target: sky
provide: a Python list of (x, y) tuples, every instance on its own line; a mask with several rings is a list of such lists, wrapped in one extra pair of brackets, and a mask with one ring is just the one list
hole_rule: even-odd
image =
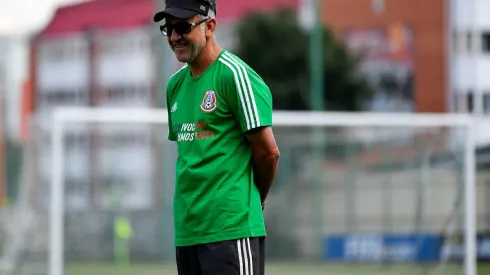
[(29, 34), (42, 28), (51, 18), (54, 12), (59, 5), (84, 1), (85, 0), (0, 0), (0, 34), (23, 35)]

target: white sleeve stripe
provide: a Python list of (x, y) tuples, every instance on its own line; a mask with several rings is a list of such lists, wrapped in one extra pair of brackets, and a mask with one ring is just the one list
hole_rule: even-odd
[[(240, 77), (241, 83), (244, 93), (246, 104), (248, 108), (248, 114), (251, 121), (251, 127), (255, 129), (255, 123), (254, 118), (251, 107), (249, 95), (251, 91), (248, 91), (246, 83), (246, 78), (243, 76), (246, 75), (246, 74), (235, 60), (225, 52), (222, 57), (227, 60), (234, 65), (238, 72)], [(250, 127), (247, 128), (250, 129)]]
[[(234, 65), (234, 66), (237, 70), (239, 75), (239, 79), (241, 80), (241, 84), (244, 95), (245, 101), (248, 108), (248, 115), (250, 119), (251, 123), (251, 128), (247, 127), (248, 131), (249, 130), (256, 127), (257, 122), (255, 118), (254, 120), (254, 116), (251, 104), (250, 93), (246, 84), (246, 77), (245, 77), (247, 73), (243, 71), (243, 67), (240, 67), (238, 63), (225, 53), (226, 54), (223, 54), (222, 58), (227, 60), (229, 62)], [(253, 100), (252, 103), (253, 105)]]
[(222, 58), (220, 58), (219, 61), (226, 65), (233, 73), (234, 75), (236, 85), (240, 99), (242, 107), (246, 122), (247, 126), (247, 129), (250, 129), (250, 122), (247, 111), (245, 103), (243, 96), (242, 89), (242, 85), (240, 84), (239, 75), (233, 66)]
[(250, 97), (251, 105), (253, 109), (253, 113), (249, 108), (249, 110), (251, 113), (251, 117), (253, 117), (252, 121), (254, 121), (257, 125), (252, 127), (260, 127), (260, 117), (259, 117), (257, 108), (254, 95), (246, 68), (227, 52), (223, 54), (228, 57), (240, 68), (244, 75), (245, 79), (248, 89), (245, 89), (245, 91), (248, 91), (248, 97), (246, 98)]

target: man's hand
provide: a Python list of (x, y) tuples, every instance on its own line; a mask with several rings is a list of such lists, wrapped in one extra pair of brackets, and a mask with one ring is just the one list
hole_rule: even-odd
[(260, 193), (262, 203), (264, 203), (274, 180), (277, 170), (280, 153), (275, 140), (271, 127), (261, 127), (252, 130), (246, 133), (246, 136), (251, 145), (253, 157), (254, 179), (256, 185)]

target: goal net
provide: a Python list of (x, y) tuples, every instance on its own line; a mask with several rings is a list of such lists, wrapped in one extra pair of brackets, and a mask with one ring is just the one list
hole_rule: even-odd
[[(377, 114), (296, 112), (274, 112), (274, 133), (281, 152), (280, 167), (264, 213), (268, 230), (267, 275), (371, 274), (382, 275), (395, 274), (476, 275), (476, 212), (485, 210), (476, 208), (476, 193), (480, 187), (475, 184), (475, 148), (471, 117), (463, 115)], [(44, 268), (25, 269), (18, 274), (154, 274), (175, 275), (172, 207), (176, 145), (167, 140), (167, 110), (67, 108), (56, 111), (52, 123), (46, 123), (43, 135), (37, 135), (39, 173), (37, 195), (46, 199), (36, 209), (36, 217), (43, 217), (35, 231), (45, 232), (44, 253)], [(37, 258), (30, 251), (34, 245), (32, 237), (26, 244), (19, 264), (26, 267)]]

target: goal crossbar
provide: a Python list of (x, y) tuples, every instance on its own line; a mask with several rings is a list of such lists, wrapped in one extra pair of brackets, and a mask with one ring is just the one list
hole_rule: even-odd
[[(365, 127), (369, 126), (380, 127), (465, 127), (464, 167), (465, 213), (464, 225), (465, 229), (465, 252), (464, 263), (465, 275), (476, 275), (476, 192), (475, 179), (476, 159), (475, 152), (476, 147), (474, 134), (476, 117), (466, 114), (416, 114), (357, 112), (353, 113), (333, 112), (290, 112), (274, 111), (273, 116), (273, 125), (278, 126), (287, 126), (324, 127), (332, 126), (347, 127), (352, 126)], [(168, 114), (166, 109), (96, 108), (86, 107), (62, 107), (54, 110), (52, 124), (52, 148), (53, 152), (52, 161), (51, 201), (50, 208), (50, 240), (49, 275), (62, 275), (64, 263), (63, 251), (64, 239), (63, 233), (64, 193), (63, 133), (67, 123), (86, 122), (115, 123), (147, 123), (164, 124), (168, 122)]]
[[(400, 127), (404, 126), (413, 127), (429, 127), (460, 126), (465, 127), (471, 124), (473, 117), (465, 114), (434, 114), (386, 113), (358, 112), (344, 113), (346, 112), (311, 112), (299, 111), (295, 112), (281, 111), (275, 111), (273, 114), (273, 124), (279, 126), (346, 126), (373, 126)], [(168, 122), (168, 114), (166, 109), (120, 108), (86, 108), (64, 107), (57, 109), (54, 113), (54, 121), (62, 122), (91, 122), (134, 123), (142, 122), (163, 124)]]

